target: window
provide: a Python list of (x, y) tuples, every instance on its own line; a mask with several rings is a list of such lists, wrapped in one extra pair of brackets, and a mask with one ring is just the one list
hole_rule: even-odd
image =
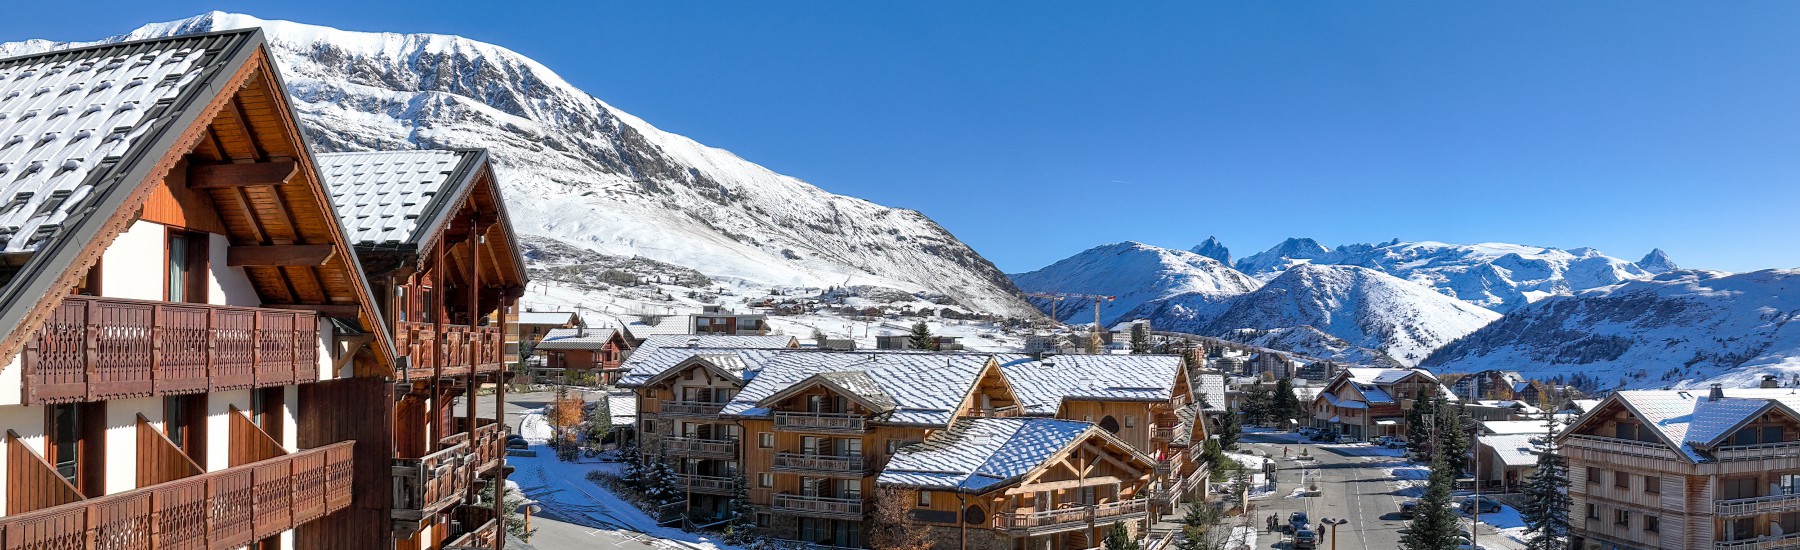
[(172, 396), (164, 398), (164, 433), (174, 445), (198, 465), (205, 467), (206, 394), (196, 395)]
[(1597, 505), (1593, 504), (1586, 504), (1586, 518), (1593, 520), (1601, 519)]
[(1601, 470), (1596, 467), (1588, 467), (1586, 470), (1586, 475), (1588, 483), (1593, 484), (1599, 484), (1601, 481)]
[(773, 486), (772, 478), (772, 474), (767, 472), (758, 473), (758, 488), (769, 488)]
[(1644, 531), (1654, 533), (1659, 532), (1660, 526), (1660, 521), (1658, 516), (1646, 515), (1644, 518)]
[(917, 494), (917, 507), (924, 508), (931, 506), (931, 498), (932, 496), (931, 491), (919, 491)]
[(766, 528), (771, 526), (771, 515), (768, 513), (756, 513), (756, 522), (757, 526)]
[(1660, 494), (1661, 478), (1657, 476), (1646, 475), (1644, 478), (1644, 493)]
[(47, 441), (45, 458), (55, 469), (57, 473), (84, 495), (91, 498), (104, 494), (104, 402), (52, 405), (45, 408)]
[(1775, 516), (1772, 520), (1782, 533), (1789, 534), (1800, 532), (1800, 512), (1787, 512)]
[(1623, 471), (1615, 471), (1613, 477), (1615, 487), (1625, 489), (1629, 489), (1630, 485), (1629, 484), (1630, 474)]
[(1778, 489), (1781, 494), (1795, 494), (1800, 493), (1800, 475), (1792, 474), (1784, 474), (1779, 476), (1779, 485)]
[(758, 437), (758, 444), (759, 448), (773, 448), (775, 443), (774, 434), (770, 432), (759, 432)]
[(1615, 511), (1615, 517), (1614, 521), (1616, 525), (1627, 526), (1630, 524), (1630, 510), (1619, 509)]
[(643, 433), (655, 433), (656, 421), (653, 419), (645, 419), (641, 421), (642, 425), (641, 429)]
[(251, 390), (251, 417), (255, 424), (272, 438), (279, 442), (283, 439), (284, 399), (284, 387), (271, 387)]
[(1726, 523), (1726, 540), (1731, 541), (1753, 539), (1757, 537), (1754, 528), (1754, 518), (1740, 518), (1731, 520)]
[(49, 428), (49, 442), (46, 458), (55, 468), (60, 476), (73, 485), (80, 487), (80, 455), (82, 439), (79, 406), (75, 404), (52, 405), (47, 409)]
[(1126, 428), (1132, 428), (1136, 427), (1135, 416), (1126, 416), (1124, 424)]
[(169, 231), (166, 248), (166, 278), (165, 295), (168, 302), (180, 302), (203, 303), (207, 301), (206, 280), (208, 234), (179, 231)]

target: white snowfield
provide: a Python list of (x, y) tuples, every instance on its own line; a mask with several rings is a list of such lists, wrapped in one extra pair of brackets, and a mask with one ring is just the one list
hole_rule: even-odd
[[(215, 30), (262, 27), (315, 152), (483, 146), (491, 151), (516, 230), (546, 236), (608, 254), (645, 257), (760, 284), (801, 286), (870, 285), (947, 294), (974, 310), (1013, 316), (1036, 316), (995, 267), (923, 215), (834, 194), (650, 124), (613, 107), (562, 79), (547, 67), (505, 48), (451, 35), (355, 32), (215, 11), (178, 21), (152, 24), (106, 41), (132, 40)], [(8, 56), (82, 45), (36, 40), (0, 45), (0, 55)]]

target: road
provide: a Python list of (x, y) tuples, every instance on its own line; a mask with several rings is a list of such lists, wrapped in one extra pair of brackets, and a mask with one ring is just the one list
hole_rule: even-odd
[[(1400, 502), (1413, 497), (1401, 494), (1401, 487), (1389, 471), (1397, 467), (1416, 467), (1395, 456), (1359, 456), (1352, 453), (1375, 453), (1379, 449), (1372, 446), (1322, 446), (1294, 443), (1292, 437), (1285, 434), (1244, 434), (1239, 449), (1276, 458), (1278, 488), (1273, 496), (1253, 500), (1258, 528), (1266, 528), (1268, 515), (1276, 514), (1284, 526), (1290, 512), (1304, 510), (1315, 524), (1324, 518), (1345, 519), (1349, 522), (1336, 527), (1335, 541), (1331, 532), (1322, 533), (1320, 548), (1350, 550), (1392, 550), (1399, 547), (1400, 531), (1408, 522), (1397, 514)], [(1483, 524), (1477, 542), (1489, 550), (1523, 548)], [(1307, 479), (1318, 479), (1322, 494), (1316, 497), (1287, 498), (1301, 483), (1303, 476)], [(1290, 548), (1281, 536), (1269, 534), (1265, 530), (1257, 540), (1259, 548)], [(1314, 460), (1281, 459), (1283, 446), (1290, 450), (1289, 457), (1298, 456), (1304, 447)]]

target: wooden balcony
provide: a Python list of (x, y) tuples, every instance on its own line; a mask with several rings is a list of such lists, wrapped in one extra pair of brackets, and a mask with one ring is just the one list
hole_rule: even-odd
[(685, 417), (712, 418), (717, 416), (727, 403), (683, 401), (662, 401), (659, 406), (658, 415), (665, 417)]
[(994, 528), (1019, 535), (1048, 533), (1085, 528), (1091, 524), (1098, 526), (1108, 525), (1115, 521), (1127, 521), (1143, 517), (1148, 511), (1148, 500), (1141, 498), (1095, 505), (1079, 506), (1030, 513), (1004, 513), (996, 514), (993, 521)]
[(864, 456), (805, 455), (800, 453), (780, 452), (773, 457), (772, 470), (778, 472), (812, 474), (839, 477), (863, 477), (869, 475), (872, 468), (871, 461)]
[(393, 508), (391, 513), (397, 532), (409, 534), (417, 530), (419, 521), (445, 509), (462, 499), (475, 475), (475, 460), (470, 444), (466, 441), (419, 458), (409, 459), (395, 459), (392, 467), (393, 491)]
[(1022, 407), (1015, 405), (1010, 406), (971, 410), (969, 416), (973, 417), (988, 418), (1008, 418), (1021, 416), (1022, 412)]
[(492, 508), (483, 506), (468, 506), (459, 509), (455, 520), (457, 528), (461, 533), (450, 538), (443, 548), (497, 548), (502, 532), (499, 518), (495, 516)]
[[(478, 427), (475, 428), (475, 438), (469, 446), (477, 474), (483, 474), (503, 464), (505, 454), (504, 427), (492, 418), (477, 418)], [(440, 440), (440, 448), (446, 449), (470, 441), (468, 432), (469, 426), (469, 419), (458, 417), (453, 427), (455, 432)]]
[(29, 340), (22, 355), (26, 403), (32, 404), (61, 403), (200, 393), (311, 382), (319, 380), (319, 336), (316, 312), (77, 296), (67, 296)]
[(26, 513), (0, 517), (0, 539), (5, 549), (57, 549), (61, 550), (211, 548), (237, 548), (350, 507), (353, 475), (353, 442), (344, 442), (219, 471), (203, 474), (112, 495), (80, 501)]
[[(1566, 436), (1563, 446), (1570, 458), (1610, 464), (1618, 461), (1620, 456), (1657, 461), (1682, 461), (1686, 459), (1676, 455), (1675, 451), (1662, 444), (1578, 434)], [(1660, 463), (1649, 463), (1653, 465)]]
[(420, 377), (445, 376), (465, 376), (473, 372), (479, 374), (499, 373), (503, 370), (504, 358), (503, 332), (499, 326), (470, 327), (463, 325), (403, 322), (398, 324), (395, 333), (396, 344), (410, 360), (410, 375)]
[(680, 437), (667, 437), (662, 439), (663, 449), (666, 453), (683, 456), (726, 458), (735, 458), (737, 454), (737, 440), (720, 440)]
[(1711, 453), (1715, 460), (1721, 462), (1758, 461), (1762, 460), (1800, 457), (1800, 442), (1783, 442), (1764, 444), (1719, 446)]
[(1153, 426), (1151, 429), (1151, 435), (1153, 440), (1161, 442), (1170, 442), (1175, 438), (1177, 431), (1175, 427), (1171, 426)]
[(780, 430), (814, 433), (863, 433), (869, 431), (869, 425), (866, 417), (861, 415), (838, 413), (775, 412), (775, 427)]
[(733, 491), (733, 478), (720, 476), (710, 476), (690, 474), (676, 474), (676, 486), (678, 490), (700, 494), (731, 495)]
[(773, 496), (771, 508), (775, 511), (814, 517), (859, 520), (864, 518), (867, 501), (860, 498), (840, 498), (807, 496), (779, 493)]
[(1770, 550), (1800, 548), (1800, 533), (1796, 533), (1778, 536), (1768, 536), (1751, 539), (1732, 541), (1719, 541), (1714, 544), (1714, 550)]
[(1715, 513), (1722, 517), (1739, 517), (1757, 515), (1767, 513), (1783, 513), (1800, 511), (1800, 494), (1779, 494), (1757, 497), (1721, 500), (1715, 502)]

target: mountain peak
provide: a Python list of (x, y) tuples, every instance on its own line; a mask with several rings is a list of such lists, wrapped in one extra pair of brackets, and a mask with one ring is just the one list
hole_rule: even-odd
[(1227, 265), (1231, 265), (1231, 257), (1229, 249), (1224, 245), (1214, 236), (1209, 236), (1206, 240), (1191, 249), (1191, 252), (1217, 260)]
[(1647, 254), (1635, 264), (1641, 269), (1652, 274), (1660, 274), (1678, 270), (1680, 267), (1672, 261), (1666, 253), (1659, 248), (1655, 248)]

